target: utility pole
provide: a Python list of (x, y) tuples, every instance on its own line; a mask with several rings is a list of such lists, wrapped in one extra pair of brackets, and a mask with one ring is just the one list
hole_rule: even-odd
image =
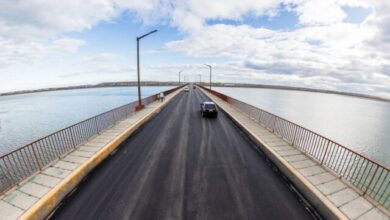
[(139, 47), (139, 43), (141, 39), (147, 36), (156, 32), (158, 31), (156, 30), (154, 30), (150, 32), (141, 36), (137, 37), (136, 36), (137, 46), (137, 77), (138, 95), (138, 109), (142, 109), (143, 105), (142, 104), (141, 94), (140, 77), (140, 64)]

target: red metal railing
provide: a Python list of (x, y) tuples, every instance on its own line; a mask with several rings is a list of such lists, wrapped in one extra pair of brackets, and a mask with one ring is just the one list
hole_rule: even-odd
[[(113, 125), (117, 122), (122, 120), (135, 112), (138, 101), (136, 101), (125, 105), (103, 113), (53, 133), (45, 137), (39, 139), (20, 148), (1, 156), (0, 157), (0, 195), (25, 179), (38, 172), (67, 153), (74, 150), (77, 146), (103, 130)], [(141, 99), (144, 105), (149, 104), (157, 99), (157, 94)], [(163, 92), (167, 95), (182, 87), (177, 87)]]
[(294, 146), (315, 160), (322, 165), (326, 167), (340, 177), (346, 180), (363, 194), (371, 198), (389, 210), (390, 206), (390, 169), (383, 165), (370, 159), (369, 158), (319, 134), (278, 116), (233, 98), (219, 92), (203, 87), (202, 88), (230, 104), (259, 124), (280, 137), (290, 144)]

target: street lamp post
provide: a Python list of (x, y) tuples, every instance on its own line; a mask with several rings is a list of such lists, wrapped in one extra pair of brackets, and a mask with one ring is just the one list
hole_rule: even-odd
[(212, 78), (212, 66), (210, 65), (204, 64), (204, 65), (209, 67), (210, 69), (210, 82), (209, 87), (211, 90), (211, 84), (212, 80), (211, 82)]
[(141, 39), (147, 36), (156, 32), (158, 31), (156, 30), (154, 30), (150, 32), (141, 36), (137, 37), (136, 36), (137, 46), (137, 77), (138, 95), (138, 109), (142, 109), (143, 105), (142, 104), (141, 96), (140, 79), (140, 65), (139, 48), (139, 43)]
[(181, 72), (183, 72), (183, 70), (179, 71), (179, 86), (181, 82)]
[(201, 85), (202, 81), (202, 78), (200, 73), (199, 75), (199, 80), (200, 80), (199, 84)]

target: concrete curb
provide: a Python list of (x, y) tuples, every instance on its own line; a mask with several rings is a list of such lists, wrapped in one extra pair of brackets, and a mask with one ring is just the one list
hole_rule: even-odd
[[(251, 140), (255, 142), (272, 162), (279, 168), (282, 173), (288, 177), (290, 181), (294, 184), (310, 203), (325, 219), (343, 219), (347, 220), (348, 218), (332, 203), (319, 191), (302, 175), (285, 160), (263, 141), (256, 137), (256, 135), (250, 131), (247, 127), (232, 115), (219, 105), (219, 106), (227, 116), (249, 136)], [(201, 91), (207, 96), (214, 101), (214, 97), (212, 97), (206, 92), (202, 89)]]
[(162, 105), (146, 115), (109, 143), (102, 149), (84, 163), (82, 164), (60, 183), (56, 186), (36, 203), (26, 212), (19, 218), (21, 219), (36, 220), (41, 219), (45, 219), (57, 206), (65, 197), (69, 193), (80, 183), (83, 178), (106, 158), (113, 151), (122, 143), (134, 132), (146, 122), (159, 113), (181, 90), (180, 88), (169, 100), (165, 101)]

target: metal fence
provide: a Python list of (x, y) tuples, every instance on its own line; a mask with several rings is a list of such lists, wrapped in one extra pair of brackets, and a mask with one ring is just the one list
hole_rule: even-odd
[[(0, 195), (27, 178), (41, 170), (64, 155), (74, 150), (79, 145), (103, 130), (112, 126), (117, 122), (121, 121), (135, 112), (138, 101), (136, 101), (111, 110), (90, 118), (46, 136), (15, 150), (4, 155), (0, 156)], [(149, 104), (157, 99), (157, 94), (141, 99), (144, 105)], [(163, 92), (167, 95), (182, 87), (177, 87)]]
[(284, 140), (332, 171), (340, 177), (346, 180), (364, 195), (366, 195), (380, 204), (389, 211), (390, 207), (390, 179), (389, 168), (332, 140), (283, 118), (238, 100), (210, 89), (203, 87), (202, 88), (227, 102), (259, 124), (280, 137)]

